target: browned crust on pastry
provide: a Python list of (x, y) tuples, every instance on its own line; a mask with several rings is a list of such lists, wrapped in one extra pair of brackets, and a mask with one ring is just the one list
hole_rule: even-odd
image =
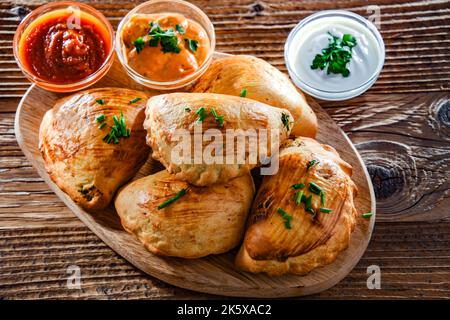
[[(241, 242), (245, 226), (245, 222), (249, 211), (255, 190), (252, 178), (249, 173), (223, 184), (217, 184), (207, 187), (196, 187), (175, 179), (175, 176), (164, 170), (157, 173), (132, 182), (120, 190), (115, 201), (115, 206), (124, 228), (139, 239), (150, 252), (160, 255), (188, 258), (197, 258), (209, 255), (227, 252)], [(158, 210), (158, 205), (171, 198), (183, 188), (189, 190), (182, 197), (165, 208)]]
[(308, 104), (304, 95), (294, 86), (286, 75), (262, 59), (247, 55), (235, 55), (214, 60), (208, 69), (193, 87), (191, 92), (204, 92), (226, 94), (235, 96), (239, 96), (242, 90), (246, 88), (247, 92), (246, 97), (272, 106), (289, 110), (295, 121), (291, 134), (293, 136), (300, 136), (315, 137), (318, 129), (317, 117)]
[[(163, 164), (169, 172), (175, 174), (177, 179), (185, 181), (198, 186), (206, 186), (216, 183), (222, 183), (246, 173), (261, 163), (249, 161), (248, 143), (246, 144), (244, 164), (237, 161), (230, 163), (206, 163), (202, 156), (199, 163), (176, 162), (172, 158), (172, 151), (181, 142), (174, 138), (179, 129), (184, 129), (190, 134), (193, 151), (195, 127), (199, 125), (197, 111), (202, 107), (208, 115), (201, 123), (201, 129), (202, 136), (209, 129), (219, 130), (223, 137), (222, 150), (226, 150), (226, 130), (231, 129), (253, 130), (257, 135), (261, 129), (267, 130), (269, 136), (279, 131), (280, 143), (288, 138), (290, 130), (283, 123), (281, 115), (285, 114), (290, 124), (294, 121), (288, 110), (272, 107), (253, 100), (228, 95), (205, 93), (172, 93), (152, 97), (147, 104), (144, 126), (147, 130), (147, 143), (153, 150), (152, 157)], [(219, 127), (217, 122), (211, 114), (213, 108), (218, 115), (223, 116), (223, 126)], [(268, 143), (268, 156), (272, 153), (270, 148), (276, 148)], [(203, 149), (211, 142), (203, 140)], [(235, 149), (235, 159), (237, 159), (237, 150)]]
[[(288, 140), (282, 148), (280, 154), (280, 170), (276, 175), (265, 177), (253, 204), (244, 241), (236, 258), (236, 266), (242, 270), (256, 273), (264, 272), (270, 275), (280, 275), (287, 273), (303, 275), (318, 267), (328, 264), (334, 261), (339, 253), (347, 248), (356, 223), (356, 210), (354, 204), (357, 189), (351, 178), (351, 166), (341, 159), (336, 151), (331, 147), (320, 144), (313, 139), (305, 138), (298, 138), (294, 140)], [(296, 191), (292, 188), (293, 184), (304, 182), (307, 186), (303, 189), (306, 195), (312, 194), (308, 189), (308, 185), (311, 181), (321, 186), (326, 196), (326, 207), (331, 208), (332, 212), (328, 214), (320, 213), (318, 209), (322, 207), (320, 196), (312, 195), (313, 207), (317, 212), (315, 216), (307, 212), (303, 203), (298, 207), (292, 197)], [(291, 230), (285, 227), (283, 218), (276, 212), (279, 207), (292, 215)], [(314, 159), (320, 162), (307, 171), (307, 163)]]
[[(132, 177), (147, 158), (150, 150), (145, 143), (145, 131), (142, 126), (145, 116), (144, 112), (147, 95), (143, 92), (132, 90), (116, 88), (102, 88), (83, 91), (61, 99), (45, 115), (40, 126), (39, 141), (39, 148), (43, 156), (45, 167), (51, 179), (78, 204), (88, 210), (95, 210), (105, 208), (110, 202), (117, 188)], [(121, 110), (126, 120), (126, 126), (132, 130), (129, 138), (121, 139), (118, 144), (112, 143), (108, 144), (102, 140), (113, 124), (113, 115), (120, 117)], [(99, 129), (99, 124), (95, 118), (101, 114), (105, 115), (107, 124), (103, 129)], [(142, 97), (140, 101), (130, 105), (129, 101), (137, 97)], [(97, 99), (104, 99), (105, 105), (97, 103)]]

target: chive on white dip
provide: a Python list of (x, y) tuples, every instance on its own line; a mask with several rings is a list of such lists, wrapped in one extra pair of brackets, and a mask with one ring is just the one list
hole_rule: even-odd
[[(347, 11), (339, 10), (330, 10), (314, 14), (301, 21), (291, 32), (285, 45), (285, 59), (289, 73), (295, 84), (308, 94), (324, 100), (344, 100), (359, 95), (368, 89), (376, 80), (384, 63), (385, 53), (384, 44), (380, 34), (374, 25), (363, 17)], [(333, 42), (342, 44), (342, 40), (348, 38), (356, 40), (356, 45), (349, 46), (341, 46), (346, 51), (351, 52), (351, 57), (347, 63), (342, 59), (325, 55), (323, 50), (329, 48)], [(321, 55), (324, 59), (318, 59), (321, 63), (312, 68), (316, 55)], [(329, 64), (341, 62), (341, 66), (336, 73), (336, 68), (330, 68)], [(322, 66), (322, 70), (316, 66)]]

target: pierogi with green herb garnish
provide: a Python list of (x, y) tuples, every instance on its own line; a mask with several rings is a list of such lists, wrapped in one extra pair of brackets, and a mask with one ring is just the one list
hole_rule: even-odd
[(188, 258), (197, 258), (213, 254), (218, 254), (226, 252), (238, 245), (241, 241), (247, 216), (255, 191), (252, 177), (249, 173), (223, 184), (217, 184), (207, 187), (197, 187), (176, 179), (175, 175), (170, 174), (164, 170), (157, 173), (134, 181), (124, 187), (119, 191), (115, 201), (116, 210), (121, 219), (123, 227), (130, 233), (134, 234), (150, 252), (160, 255)]
[(348, 247), (351, 235), (356, 223), (356, 211), (354, 202), (357, 192), (356, 186), (351, 179), (352, 167), (340, 158), (339, 154), (330, 146), (321, 144), (311, 138), (301, 138), (287, 140), (280, 150), (280, 168), (277, 174), (264, 177), (252, 207), (244, 240), (236, 259), (236, 266), (242, 270), (255, 273), (264, 272), (270, 275), (279, 275), (287, 273), (303, 275), (318, 267), (326, 265), (334, 261), (339, 253)]
[(88, 210), (92, 210), (105, 208), (110, 202), (116, 190), (136, 173), (147, 158), (150, 150), (145, 143), (145, 132), (143, 128), (144, 112), (147, 95), (143, 92), (132, 90), (116, 88), (103, 88), (83, 91), (61, 99), (46, 113), (40, 126), (39, 147), (43, 157), (46, 169), (51, 179), (79, 205)]
[(208, 93), (171, 93), (152, 97), (148, 100), (144, 125), (147, 130), (147, 143), (152, 149), (153, 158), (161, 162), (169, 172), (175, 174), (177, 179), (185, 181), (198, 186), (207, 186), (217, 183), (224, 183), (248, 172), (253, 168), (261, 166), (261, 158), (269, 158), (278, 151), (279, 145), (288, 138), (294, 121), (292, 116), (288, 110), (274, 107), (252, 100), (229, 95)]
[(200, 78), (191, 90), (194, 92), (205, 92), (232, 95), (255, 100), (275, 107), (289, 110), (295, 121), (292, 128), (291, 135), (296, 136), (305, 136), (315, 138), (318, 129), (317, 118), (315, 114), (308, 104), (304, 95), (296, 89), (287, 76), (267, 62), (254, 56), (244, 55), (230, 56), (213, 61), (208, 69)]

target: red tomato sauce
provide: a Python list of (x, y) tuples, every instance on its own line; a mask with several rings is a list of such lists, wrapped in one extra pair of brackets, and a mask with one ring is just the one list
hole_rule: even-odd
[(94, 18), (79, 17), (79, 23), (74, 27), (68, 14), (61, 15), (49, 15), (48, 19), (43, 19), (26, 34), (22, 45), (20, 51), (24, 65), (29, 71), (44, 80), (55, 83), (73, 83), (88, 77), (99, 69), (106, 60), (111, 45), (108, 34), (99, 26), (99, 22)]

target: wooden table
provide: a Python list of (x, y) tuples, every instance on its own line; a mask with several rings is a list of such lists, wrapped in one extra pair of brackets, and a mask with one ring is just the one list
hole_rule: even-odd
[[(283, 46), (289, 32), (300, 19), (319, 10), (341, 8), (369, 17), (368, 5), (378, 5), (381, 13), (381, 30), (386, 46), (386, 63), (379, 80), (365, 95), (345, 102), (322, 103), (331, 116), (348, 134), (359, 150), (371, 174), (377, 197), (377, 220), (371, 243), (358, 265), (343, 281), (331, 289), (309, 298), (377, 298), (392, 299), (415, 298), (450, 298), (450, 9), (450, 0), (414, 1), (399, 0), (347, 1), (304, 0), (300, 1), (217, 0), (213, 1), (192, 1), (206, 12), (215, 24), (219, 51), (237, 54), (252, 54), (265, 59), (284, 71)], [(214, 297), (174, 287), (142, 273), (112, 251), (81, 223), (49, 189), (24, 157), (16, 142), (14, 134), (14, 117), (17, 104), (29, 85), (17, 67), (12, 54), (12, 39), (19, 21), (29, 12), (46, 1), (1, 1), (0, 8), (0, 299), (91, 298), (140, 298), (161, 299)], [(103, 12), (115, 26), (137, 1), (86, 1)], [(74, 264), (81, 268), (81, 290), (67, 290), (67, 267)], [(381, 269), (381, 290), (369, 290), (366, 285), (369, 265), (378, 265)]]

